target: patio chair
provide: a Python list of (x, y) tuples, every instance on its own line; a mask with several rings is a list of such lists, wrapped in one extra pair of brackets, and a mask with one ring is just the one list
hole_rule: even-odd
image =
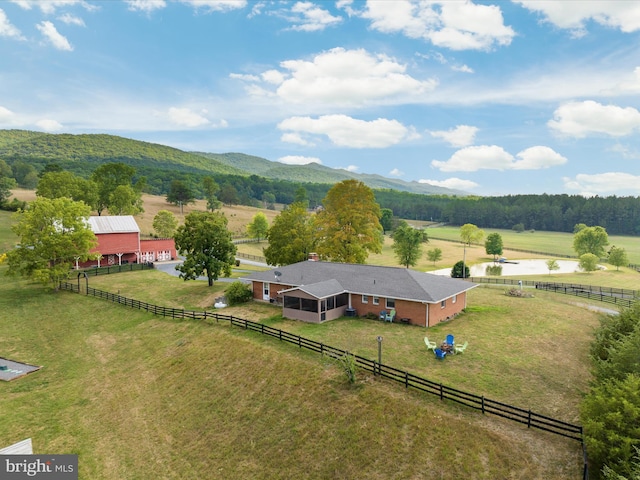
[(396, 315), (396, 311), (397, 310), (393, 309), (385, 316), (385, 321), (388, 321), (392, 323)]
[(436, 358), (441, 360), (445, 358), (446, 354), (447, 353), (443, 350), (439, 348), (436, 348), (434, 351)]
[(387, 313), (387, 311), (386, 310), (382, 310), (381, 312), (380, 310), (379, 319), (381, 320), (385, 320)]
[(437, 344), (434, 342), (430, 342), (428, 338), (429, 337), (424, 337), (424, 341), (429, 351), (430, 350), (435, 351), (436, 347), (437, 349)]
[(454, 338), (455, 337), (451, 334), (448, 334), (446, 337), (446, 343), (450, 345), (455, 345)]
[(463, 345), (455, 345), (454, 348), (455, 353), (464, 353), (464, 352), (468, 345), (468, 341), (465, 341)]

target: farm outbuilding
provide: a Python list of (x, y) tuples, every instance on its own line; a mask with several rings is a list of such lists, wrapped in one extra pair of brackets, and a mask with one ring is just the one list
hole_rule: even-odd
[(468, 281), (419, 272), (404, 268), (311, 261), (302, 262), (252, 274), (244, 278), (252, 282), (253, 299), (282, 305), (284, 317), (317, 323), (345, 316), (363, 316), (371, 313), (377, 317), (383, 312), (395, 311), (395, 321), (428, 327), (450, 319), (459, 314), (467, 306), (467, 292), (477, 285)]
[(78, 264), (77, 267), (105, 266), (120, 265), (130, 263), (140, 263), (171, 260), (177, 257), (174, 239), (141, 239), (139, 227), (133, 216), (90, 216), (89, 224), (99, 243), (91, 252), (101, 254), (99, 259)]

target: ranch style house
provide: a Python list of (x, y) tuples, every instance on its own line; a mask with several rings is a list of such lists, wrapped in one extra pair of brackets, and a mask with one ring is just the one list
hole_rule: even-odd
[(88, 221), (91, 229), (96, 236), (99, 244), (90, 252), (102, 254), (98, 259), (76, 264), (76, 268), (97, 267), (120, 265), (130, 263), (142, 263), (167, 260), (171, 260), (177, 257), (174, 239), (140, 239), (140, 230), (133, 216), (127, 216), (91, 216)]
[(313, 261), (303, 261), (298, 263), (248, 275), (244, 279), (252, 283), (253, 299), (283, 305), (283, 317), (317, 323), (345, 316), (362, 316), (373, 314), (379, 317), (382, 311), (390, 312), (395, 311), (395, 321), (428, 327), (455, 317), (467, 306), (467, 292), (478, 285), (468, 281), (411, 270), (406, 268)]

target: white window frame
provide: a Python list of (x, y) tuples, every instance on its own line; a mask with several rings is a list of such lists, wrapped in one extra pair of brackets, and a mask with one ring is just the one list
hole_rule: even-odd
[(379, 298), (378, 296), (374, 296), (373, 295), (372, 300), (373, 305), (379, 305)]
[(393, 298), (386, 298), (385, 303), (386, 308), (393, 309), (395, 308), (395, 299)]
[(446, 306), (446, 299), (445, 299), (441, 301), (441, 309), (444, 309)]
[(364, 304), (368, 304), (368, 300), (369, 296), (367, 295), (362, 295), (362, 303)]

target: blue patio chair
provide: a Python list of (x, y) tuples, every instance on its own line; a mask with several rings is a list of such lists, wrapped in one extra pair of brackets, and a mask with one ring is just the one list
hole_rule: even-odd
[(451, 334), (448, 334), (446, 337), (446, 343), (450, 345), (455, 345), (454, 338), (455, 337)]
[(441, 360), (445, 358), (446, 354), (447, 353), (443, 350), (439, 348), (436, 348), (434, 351), (436, 358), (441, 359)]
[(387, 311), (386, 310), (382, 310), (381, 312), (380, 310), (379, 319), (381, 320), (385, 320), (387, 315)]

